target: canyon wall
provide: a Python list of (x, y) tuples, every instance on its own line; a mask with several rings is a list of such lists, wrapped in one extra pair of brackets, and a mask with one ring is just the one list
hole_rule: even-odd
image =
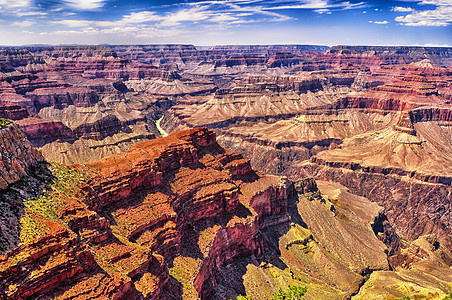
[[(450, 215), (452, 167), (451, 105), (452, 77), (448, 48), (403, 47), (307, 46), (220, 46), (207, 48), (185, 45), (83, 46), (9, 48), (0, 49), (0, 116), (17, 122), (2, 129), (3, 184), (0, 198), (2, 205), (0, 276), (0, 298), (18, 299), (40, 295), (47, 298), (190, 299), (234, 299), (240, 294), (263, 300), (287, 285), (308, 286), (307, 299), (369, 299), (373, 297), (400, 298), (404, 296), (441, 298), (450, 291)], [(48, 160), (74, 166), (42, 163), (39, 153), (31, 147), (22, 131)], [(392, 278), (393, 285), (384, 286), (385, 278)], [(410, 285), (410, 293), (400, 290), (403, 285)], [(414, 276), (420, 283), (409, 281)]]
[(35, 150), (25, 136), (22, 130), (16, 124), (12, 124), (0, 129), (0, 153), (1, 157), (0, 162), (0, 189), (5, 189), (9, 185), (16, 182), (26, 174), (28, 168), (32, 165), (44, 159), (36, 149)]

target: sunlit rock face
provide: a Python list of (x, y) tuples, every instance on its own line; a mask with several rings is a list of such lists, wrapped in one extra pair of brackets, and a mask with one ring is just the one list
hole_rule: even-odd
[(185, 299), (231, 299), (247, 294), (256, 299), (269, 299), (281, 286), (307, 286), (306, 299), (392, 299), (404, 297), (441, 299), (450, 291), (452, 164), (450, 48), (401, 47), (295, 46), (225, 46), (196, 48), (190, 45), (146, 45), (142, 46), (90, 46), (10, 48), (0, 50), (0, 117), (16, 121), (2, 130), (1, 151), (0, 230), (0, 298)]
[(27, 170), (31, 165), (35, 164), (43, 159), (40, 153), (32, 147), (30, 143), (26, 138), (22, 130), (16, 124), (12, 124), (0, 129), (0, 145), (1, 149), (0, 172), (0, 188), (5, 189), (9, 185), (16, 182), (25, 175)]
[[(256, 222), (264, 223), (267, 218), (275, 218), (276, 223), (287, 221), (288, 198), (295, 196), (290, 182), (281, 177), (258, 175), (251, 168), (249, 162), (238, 153), (221, 148), (216, 142), (214, 133), (206, 129), (195, 129), (173, 133), (165, 138), (150, 140), (135, 146), (123, 153), (110, 156), (89, 164), (69, 167), (49, 166), (56, 176), (53, 180), (50, 193), (27, 199), (34, 191), (27, 186), (22, 193), (25, 209), (20, 221), (18, 246), (1, 257), (2, 294), (12, 299), (36, 296), (71, 298), (83, 296), (88, 291), (91, 298), (117, 297), (176, 298), (189, 291), (181, 290), (168, 273), (177, 258), (195, 254), (189, 249), (198, 250), (198, 265), (208, 255), (217, 231), (226, 226), (229, 220), (251, 218)], [(55, 204), (52, 211), (40, 211), (37, 205), (44, 199)], [(52, 178), (42, 169), (40, 173), (29, 173), (29, 177)], [(15, 189), (3, 189), (3, 193), (16, 196)], [(39, 230), (45, 225), (46, 231), (31, 233), (30, 229)], [(18, 260), (23, 267), (18, 272), (17, 265)]]

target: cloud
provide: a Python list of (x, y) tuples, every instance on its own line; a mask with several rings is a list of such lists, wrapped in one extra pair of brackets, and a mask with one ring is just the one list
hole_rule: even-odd
[(212, 17), (211, 20), (213, 22), (221, 23), (226, 22), (239, 21), (239, 17), (235, 16), (231, 13), (223, 13)]
[(46, 32), (40, 33), (40, 35), (53, 36), (79, 36), (83, 35), (88, 36), (108, 35), (117, 37), (118, 36), (124, 36), (129, 37), (132, 35), (136, 38), (157, 38), (177, 36), (183, 34), (187, 35), (189, 32), (179, 30), (175, 29), (160, 29), (152, 27), (141, 27), (129, 26), (127, 27), (115, 27), (102, 29), (98, 29), (91, 27), (86, 28), (78, 30), (60, 30), (52, 32)]
[(324, 0), (307, 0), (303, 1), (299, 1), (299, 4), (287, 5), (275, 6), (266, 9), (276, 10), (299, 9), (311, 9), (316, 10), (333, 8), (340, 9), (348, 10), (349, 9), (353, 9), (365, 7), (365, 2), (351, 3), (348, 1), (333, 3), (328, 2), (330, 1)]
[(409, 7), (394, 7), (393, 6), (392, 11), (403, 12), (409, 12), (413, 11), (413, 8)]
[(35, 24), (36, 24), (36, 22), (28, 21), (17, 21), (12, 23), (11, 22), (11, 26), (18, 27), (29, 27)]
[(389, 22), (385, 20), (386, 21), (369, 21), (369, 23), (380, 24), (381, 25), (386, 24), (390, 23)]
[(64, 0), (64, 4), (65, 2), (69, 7), (74, 8), (78, 10), (94, 10), (100, 8), (104, 6), (106, 0)]
[(61, 21), (56, 21), (52, 22), (55, 24), (59, 24), (64, 25), (68, 27), (78, 28), (91, 26), (95, 23), (96, 23), (95, 21), (81, 20), (63, 20)]
[(332, 14), (332, 12), (328, 9), (318, 9), (314, 11), (317, 13), (322, 14)]
[(13, 1), (9, 0), (0, 0), (0, 10), (4, 11), (8, 11), (21, 8), (26, 8), (31, 6), (32, 2), (31, 0), (17, 0)]
[(403, 10), (395, 10), (393, 11), (406, 12), (411, 12), (404, 16), (396, 16), (395, 21), (400, 23), (406, 26), (447, 26), (452, 24), (452, 2), (449, 0), (424, 0), (419, 2), (419, 5), (434, 5), (436, 9), (424, 10), (418, 10), (412, 9), (411, 11)]
[(212, 10), (211, 12), (207, 6), (202, 6), (186, 9), (182, 9), (175, 13), (168, 14), (159, 18), (163, 21), (159, 24), (162, 26), (174, 26), (178, 25), (182, 22), (192, 22), (205, 21), (216, 14)]
[(149, 11), (143, 11), (141, 12), (134, 13), (136, 12), (134, 12), (129, 15), (125, 15), (121, 21), (122, 22), (126, 24), (132, 23), (133, 24), (143, 23), (153, 21), (159, 20), (160, 18), (155, 12)]
[[(243, 24), (261, 22), (282, 22), (295, 19), (295, 18), (273, 11), (269, 11), (266, 7), (258, 6), (242, 5), (243, 3), (260, 2), (251, 0), (233, 0), (231, 1), (211, 1), (183, 4), (181, 8), (175, 12), (159, 13), (152, 11), (133, 12), (127, 15), (123, 15), (121, 19), (113, 21), (81, 20), (68, 19), (51, 22), (54, 24), (64, 25), (71, 28), (86, 28), (91, 27), (100, 29), (104, 29), (108, 28), (112, 30), (117, 27), (124, 27), (141, 24), (143, 29), (147, 26), (152, 26), (156, 28), (175, 27), (187, 24), (196, 24), (202, 22), (204, 27), (220, 25), (222, 29), (228, 26), (236, 26)], [(318, 13), (330, 13), (328, 9), (323, 9)]]
[(44, 16), (48, 14), (44, 12), (39, 12), (31, 11), (29, 12), (21, 12), (17, 13), (18, 18), (19, 17), (28, 16)]

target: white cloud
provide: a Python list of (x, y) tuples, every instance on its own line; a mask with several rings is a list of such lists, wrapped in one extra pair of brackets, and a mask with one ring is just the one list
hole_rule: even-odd
[(18, 18), (19, 17), (26, 16), (44, 16), (48, 14), (44, 12), (35, 12), (31, 11), (29, 12), (21, 12), (17, 13)]
[(69, 6), (76, 9), (81, 10), (92, 10), (100, 8), (104, 6), (106, 0), (64, 0), (65, 3)]
[(132, 23), (136, 24), (138, 23), (142, 23), (159, 20), (160, 18), (155, 12), (149, 11), (141, 11), (143, 12), (134, 13), (134, 12), (129, 15), (123, 16), (123, 19), (120, 21), (127, 24)]
[(64, 25), (68, 27), (75, 27), (73, 28), (82, 27), (87, 27), (92, 25), (96, 21), (78, 20), (64, 20), (60, 21), (56, 21), (52, 23)]
[(393, 6), (392, 11), (403, 12), (409, 12), (413, 11), (413, 8), (409, 7), (394, 7)]
[[(395, 20), (403, 25), (408, 26), (447, 26), (452, 24), (452, 1), (448, 0), (424, 0), (419, 3), (421, 5), (434, 5), (437, 7), (435, 9), (427, 10), (418, 10), (412, 9), (408, 15), (404, 16), (397, 16)], [(397, 11), (402, 12), (401, 10), (393, 10)]]
[(121, 36), (125, 37), (144, 38), (159, 38), (177, 36), (183, 34), (188, 34), (188, 32), (183, 31), (175, 29), (160, 29), (150, 26), (129, 26), (125, 27), (114, 27), (110, 28), (98, 29), (91, 27), (85, 28), (78, 30), (60, 30), (48, 33), (46, 32), (39, 35), (56, 36), (68, 36), (79, 37), (84, 35), (88, 37), (89, 36), (107, 35), (116, 37)]
[(182, 22), (186, 22), (188, 21), (192, 22), (203, 21), (208, 19), (215, 14), (209, 10), (207, 6), (203, 6), (201, 7), (197, 7), (186, 9), (179, 10), (178, 12), (169, 14), (160, 18), (162, 19), (161, 26), (174, 26), (178, 25)]
[(4, 11), (8, 11), (21, 8), (26, 8), (31, 6), (31, 0), (15, 0), (13, 1), (9, 0), (0, 0), (0, 10)]
[[(260, 2), (260, 0), (234, 0), (228, 1), (212, 1), (184, 4), (180, 10), (163, 14), (159, 14), (153, 11), (148, 11), (134, 12), (124, 16), (120, 19), (115, 21), (75, 20), (67, 19), (53, 22), (51, 23), (64, 25), (70, 28), (86, 28), (90, 27), (102, 29), (116, 30), (115, 27), (126, 27), (141, 24), (142, 26), (151, 25), (157, 28), (175, 27), (187, 24), (196, 24), (202, 21), (204, 27), (220, 25), (223, 28), (230, 26), (238, 26), (242, 24), (261, 22), (282, 22), (295, 19), (294, 18), (273, 11), (269, 11), (265, 8), (261, 6), (243, 6), (242, 3)], [(329, 9), (322, 9), (317, 13), (330, 13)]]
[(300, 1), (300, 4), (288, 5), (284, 5), (266, 8), (270, 10), (303, 9), (313, 9), (315, 10), (332, 8), (343, 9), (347, 10), (348, 9), (352, 9), (361, 8), (365, 6), (365, 2), (354, 3), (350, 3), (349, 1), (340, 2), (336, 3), (330, 3), (326, 0), (306, 0), (304, 1)]
[(328, 9), (318, 9), (313, 11), (317, 12), (315, 13), (324, 14), (332, 14), (332, 12)]
[(29, 27), (35, 24), (36, 24), (36, 22), (28, 21), (17, 21), (12, 23), (11, 22), (11, 26), (18, 27)]
[(380, 24), (381, 25), (386, 24), (390, 23), (389, 22), (385, 20), (386, 21), (369, 21), (369, 23)]
[(210, 20), (213, 22), (223, 23), (224, 22), (238, 21), (239, 19), (239, 18), (230, 13), (222, 13), (212, 17)]

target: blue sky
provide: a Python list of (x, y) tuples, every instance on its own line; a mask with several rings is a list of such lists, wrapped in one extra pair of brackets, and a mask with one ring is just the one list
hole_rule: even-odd
[(360, 0), (303, 0), (299, 1), (281, 0), (226, 0), (212, 1), (188, 0), (184, 1), (124, 0), (0, 0), (0, 45), (49, 44), (129, 44), (184, 43), (199, 45), (242, 44), (307, 44), (330, 45), (346, 44), (351, 45), (421, 45), (452, 46), (452, 0), (384, 1), (374, 0), (370, 1)]

